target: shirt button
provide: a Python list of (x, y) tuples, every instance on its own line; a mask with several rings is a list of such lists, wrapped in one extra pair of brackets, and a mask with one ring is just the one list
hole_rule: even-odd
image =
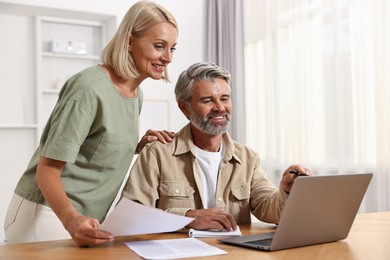
[(221, 196), (220, 198), (219, 196), (218, 201), (221, 202), (222, 200)]
[(178, 194), (179, 194), (179, 189), (175, 189), (175, 193)]

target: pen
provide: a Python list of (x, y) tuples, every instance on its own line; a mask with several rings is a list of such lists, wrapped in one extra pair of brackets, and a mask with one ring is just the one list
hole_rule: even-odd
[(296, 170), (290, 170), (289, 172), (292, 174), (294, 174), (298, 176), (306, 176), (306, 174), (301, 173)]

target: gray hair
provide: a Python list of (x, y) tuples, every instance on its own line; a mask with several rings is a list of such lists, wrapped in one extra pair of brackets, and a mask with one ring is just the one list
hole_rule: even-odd
[(187, 103), (190, 101), (193, 93), (193, 85), (194, 81), (212, 81), (218, 78), (224, 79), (228, 84), (230, 83), (231, 75), (226, 69), (220, 67), (213, 63), (207, 62), (199, 62), (201, 63), (196, 63), (192, 65), (186, 70), (181, 73), (176, 84), (175, 89), (175, 95), (177, 101), (181, 100)]

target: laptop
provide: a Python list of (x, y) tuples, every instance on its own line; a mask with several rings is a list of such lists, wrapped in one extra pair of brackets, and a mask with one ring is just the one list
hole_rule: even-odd
[(272, 251), (337, 241), (347, 237), (369, 184), (372, 177), (372, 173), (365, 173), (363, 174), (354, 174), (319, 176), (300, 176), (296, 178), (276, 229), (275, 232), (266, 233), (255, 235), (246, 235), (226, 238), (218, 240), (224, 243), (257, 249), (265, 251)]

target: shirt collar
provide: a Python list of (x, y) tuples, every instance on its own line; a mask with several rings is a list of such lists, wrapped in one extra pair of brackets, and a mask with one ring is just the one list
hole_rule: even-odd
[[(174, 153), (174, 155), (179, 155), (191, 152), (191, 150), (194, 146), (193, 140), (191, 132), (190, 124), (188, 124), (180, 130), (176, 135), (175, 139), (176, 143), (176, 147)], [(237, 162), (241, 164), (242, 163), (240, 159), (236, 153), (235, 155), (235, 145), (233, 139), (230, 137), (229, 133), (226, 133), (222, 135), (225, 143), (225, 152), (223, 156), (223, 160), (227, 162), (234, 158)]]

